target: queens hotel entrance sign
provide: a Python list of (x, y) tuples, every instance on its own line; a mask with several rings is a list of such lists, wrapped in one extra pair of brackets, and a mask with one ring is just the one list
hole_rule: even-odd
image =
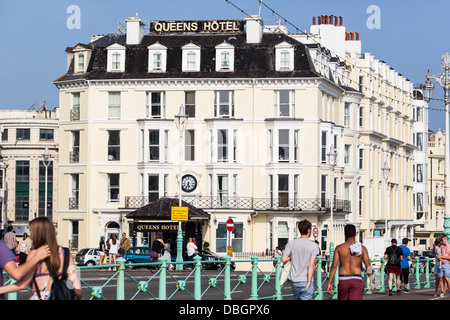
[(160, 34), (167, 33), (244, 33), (245, 20), (215, 20), (207, 21), (201, 20), (203, 21), (150, 21), (150, 33), (156, 33)]

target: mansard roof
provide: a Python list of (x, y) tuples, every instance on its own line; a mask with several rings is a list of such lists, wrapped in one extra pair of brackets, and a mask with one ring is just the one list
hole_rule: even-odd
[[(74, 73), (74, 58), (72, 61), (66, 74), (59, 78), (54, 82), (82, 79), (90, 80), (113, 79), (142, 79), (165, 78), (284, 78), (307, 77), (321, 77), (316, 72), (308, 51), (305, 45), (284, 34), (264, 33), (260, 43), (247, 43), (245, 34), (235, 35), (217, 34), (163, 35), (145, 34), (139, 45), (126, 45), (126, 35), (120, 34), (109, 34), (85, 46), (92, 49), (92, 53), (86, 73), (81, 74)], [(148, 47), (157, 43), (167, 48), (167, 61), (166, 72), (156, 73), (148, 73)], [(200, 72), (182, 72), (182, 47), (192, 42), (201, 48), (201, 61)], [(224, 72), (216, 71), (215, 65), (216, 47), (225, 42), (234, 47), (235, 63), (233, 72)], [(107, 72), (107, 47), (114, 43), (122, 44), (126, 49), (125, 72)], [(294, 49), (294, 71), (275, 71), (275, 47), (281, 43), (293, 45)], [(67, 48), (66, 52), (71, 52), (71, 48)]]

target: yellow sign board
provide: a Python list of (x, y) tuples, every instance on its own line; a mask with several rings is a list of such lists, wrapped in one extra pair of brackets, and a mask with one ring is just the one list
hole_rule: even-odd
[(227, 246), (227, 255), (232, 256), (233, 252), (233, 247), (231, 246)]
[(182, 221), (188, 221), (188, 207), (173, 207), (175, 206), (171, 207), (171, 220)]

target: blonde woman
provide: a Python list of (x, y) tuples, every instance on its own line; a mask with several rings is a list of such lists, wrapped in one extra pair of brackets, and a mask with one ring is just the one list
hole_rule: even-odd
[[(51, 253), (49, 258), (54, 270), (57, 270), (58, 275), (62, 274), (64, 261), (64, 248), (60, 247), (57, 242), (55, 229), (51, 220), (45, 217), (40, 217), (30, 221), (30, 237), (33, 241), (33, 248), (40, 248), (49, 245)], [(7, 293), (22, 290), (26, 288), (31, 283), (32, 295), (29, 300), (49, 300), (53, 281), (45, 261), (41, 261), (36, 267), (17, 283), (0, 288), (0, 293)], [(82, 295), (81, 284), (76, 274), (76, 269), (74, 263), (73, 257), (69, 254), (69, 261), (67, 270), (68, 278), (73, 285), (75, 295), (78, 300), (82, 300)], [(32, 260), (37, 251), (32, 249), (26, 260)]]

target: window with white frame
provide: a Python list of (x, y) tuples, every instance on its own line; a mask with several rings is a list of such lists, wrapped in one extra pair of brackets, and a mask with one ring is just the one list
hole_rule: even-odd
[(196, 92), (194, 91), (186, 91), (185, 94), (185, 111), (186, 115), (190, 118), (195, 118), (196, 96)]
[(71, 196), (69, 199), (69, 209), (78, 209), (79, 207), (79, 174), (70, 174), (70, 184)]
[(119, 201), (120, 189), (120, 174), (112, 173), (114, 174), (107, 174), (108, 186), (107, 195), (108, 193), (108, 201), (113, 202), (117, 202)]
[(321, 161), (322, 163), (326, 163), (327, 161), (327, 133), (326, 131), (322, 131), (321, 136)]
[(149, 160), (152, 161), (159, 161), (160, 157), (160, 131), (158, 130), (149, 130)]
[(148, 72), (162, 72), (166, 71), (167, 57), (167, 47), (164, 46), (157, 42), (147, 47), (148, 51)]
[(147, 118), (165, 118), (166, 108), (166, 96), (165, 92), (147, 92), (146, 101), (146, 110)]
[(217, 177), (217, 194), (218, 204), (221, 206), (227, 205), (227, 203), (229, 195), (229, 179), (228, 175), (224, 175), (218, 174)]
[(120, 131), (118, 130), (112, 130), (108, 131), (108, 161), (120, 161)]
[(275, 67), (276, 71), (290, 71), (294, 70), (294, 46), (284, 41), (276, 46), (275, 47)]
[(220, 118), (233, 118), (234, 116), (234, 91), (215, 91), (214, 112), (214, 116)]
[(347, 101), (344, 105), (344, 126), (346, 127), (350, 127), (350, 103), (347, 103)]
[(349, 144), (345, 144), (344, 149), (344, 164), (350, 164), (351, 150), (351, 145)]
[(121, 111), (121, 92), (109, 92), (108, 95), (108, 119), (120, 119)]
[(182, 47), (182, 71), (190, 72), (195, 71), (200, 71), (200, 56), (201, 52), (200, 47), (192, 43), (189, 44)]
[(229, 148), (228, 143), (228, 130), (224, 129), (220, 129), (218, 130), (217, 131), (217, 160), (220, 162), (227, 162), (229, 158), (228, 152)]
[(185, 133), (185, 161), (195, 161), (195, 131), (193, 130), (186, 130)]
[(81, 54), (78, 54), (78, 72), (84, 72), (85, 68), (85, 57), (83, 53), (79, 53)]
[(278, 131), (278, 151), (278, 158), (280, 162), (289, 161), (290, 159), (290, 147), (289, 149), (290, 144), (289, 142), (290, 130), (282, 129)]
[(150, 203), (159, 199), (159, 175), (149, 175), (148, 178), (148, 197)]
[(71, 110), (70, 119), (71, 121), (75, 121), (80, 120), (80, 93), (78, 92), (72, 94), (72, 106)]
[(364, 169), (364, 149), (360, 148), (359, 151), (359, 169)]
[(233, 71), (234, 69), (234, 46), (225, 42), (216, 46), (216, 71)]
[(294, 91), (288, 91), (284, 90), (282, 91), (275, 91), (274, 96), (274, 103), (277, 117), (294, 117), (294, 108), (295, 104), (294, 97)]
[(125, 70), (125, 56), (126, 48), (118, 43), (115, 43), (107, 47), (107, 72), (124, 72)]

